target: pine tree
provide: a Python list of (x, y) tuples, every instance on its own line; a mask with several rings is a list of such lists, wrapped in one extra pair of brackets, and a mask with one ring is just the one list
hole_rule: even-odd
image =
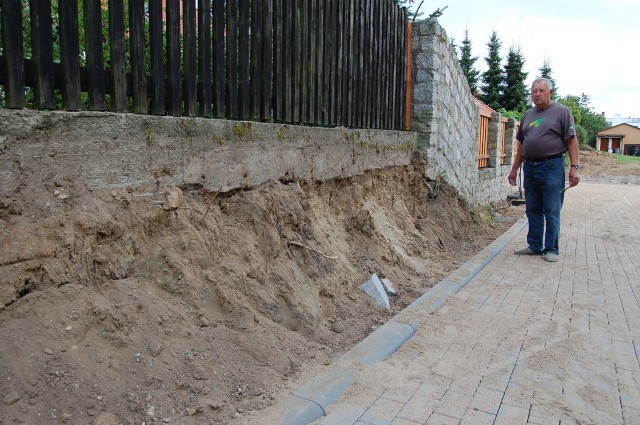
[(465, 29), (465, 36), (459, 49), (460, 55), (459, 62), (463, 72), (468, 82), (471, 91), (473, 95), (478, 95), (478, 83), (480, 72), (473, 66), (479, 57), (472, 57), (472, 50), (471, 41), (469, 38), (468, 30)]
[(509, 111), (524, 112), (528, 107), (528, 95), (525, 81), (527, 77), (527, 73), (523, 71), (525, 61), (519, 47), (511, 46), (508, 53), (504, 70), (505, 72), (505, 85), (501, 103), (504, 108)]
[(548, 58), (545, 58), (543, 65), (540, 69), (539, 67), (540, 75), (541, 77), (546, 78), (552, 81), (553, 85), (553, 89), (552, 100), (557, 100), (558, 96), (558, 91), (555, 79), (552, 76), (552, 71), (549, 62)]
[(421, 2), (417, 7), (415, 6), (416, 0), (394, 0), (395, 4), (399, 5), (399, 6), (407, 8), (408, 12), (408, 19), (413, 20), (420, 18), (424, 14), (418, 11), (423, 2)]
[(488, 44), (488, 55), (485, 59), (488, 69), (482, 73), (482, 91), (481, 100), (497, 111), (502, 108), (501, 101), (504, 88), (504, 74), (501, 63), (502, 59), (499, 52), (501, 46), (501, 42), (498, 37), (496, 31), (493, 31)]

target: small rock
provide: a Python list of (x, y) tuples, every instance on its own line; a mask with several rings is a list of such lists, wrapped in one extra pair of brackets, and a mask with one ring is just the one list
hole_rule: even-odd
[(151, 405), (152, 406), (149, 406), (145, 413), (146, 413), (147, 416), (154, 416), (155, 412), (155, 406)]
[(53, 353), (53, 351), (51, 349), (47, 348), (45, 350), (44, 348), (44, 353), (48, 355), (52, 355)]
[(7, 393), (3, 399), (3, 401), (6, 405), (10, 405), (15, 403), (20, 399), (20, 395), (19, 394), (16, 390), (12, 389)]
[(197, 410), (193, 408), (188, 408), (186, 409), (188, 416), (194, 416), (197, 412)]
[(161, 354), (164, 348), (162, 342), (158, 340), (154, 339), (153, 339), (149, 341), (148, 345), (149, 351), (152, 356), (152, 357), (156, 357)]
[(170, 423), (171, 421), (171, 419), (169, 418), (163, 418), (162, 422), (165, 423)]
[(202, 327), (209, 327), (210, 322), (209, 321), (207, 317), (203, 315), (202, 314), (199, 318), (199, 326)]
[(344, 332), (345, 328), (344, 323), (342, 322), (333, 322), (331, 326), (331, 330), (336, 333), (340, 334), (340, 333)]
[(199, 365), (194, 365), (192, 370), (191, 375), (194, 379), (201, 381), (205, 381), (209, 379), (208, 373), (206, 369), (203, 366)]
[(73, 329), (71, 325), (67, 325), (69, 326), (65, 327), (65, 331), (71, 331)]
[(223, 407), (222, 406), (220, 403), (212, 401), (213, 402), (209, 402), (208, 405), (212, 410), (219, 410)]
[(177, 187), (171, 186), (164, 188), (164, 193), (165, 199), (163, 204), (163, 208), (167, 210), (172, 209), (176, 209), (183, 205), (184, 197), (182, 190)]
[(98, 417), (96, 418), (95, 425), (122, 425), (122, 423), (120, 419), (115, 414), (107, 412), (108, 413), (103, 413)]

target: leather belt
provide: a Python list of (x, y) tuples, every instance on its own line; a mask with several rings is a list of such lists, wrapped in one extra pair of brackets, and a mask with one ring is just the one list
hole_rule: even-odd
[(562, 157), (566, 153), (562, 152), (564, 153), (561, 153), (549, 156), (538, 158), (529, 158), (525, 159), (528, 161), (535, 162), (540, 162), (544, 161), (551, 160)]

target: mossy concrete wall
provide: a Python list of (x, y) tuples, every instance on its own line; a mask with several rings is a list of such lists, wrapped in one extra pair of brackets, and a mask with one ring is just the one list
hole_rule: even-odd
[(98, 112), (54, 112), (2, 109), (0, 113), (0, 195), (5, 195), (27, 185), (36, 185), (48, 180), (81, 181), (90, 187), (105, 188), (157, 185), (173, 185), (181, 187), (200, 187), (213, 191), (224, 191), (257, 185), (274, 179), (287, 181), (304, 180), (320, 181), (347, 177), (380, 168), (409, 164), (416, 147), (416, 135), (412, 132), (377, 130), (354, 130), (342, 128), (323, 128), (198, 118), (182, 118)]

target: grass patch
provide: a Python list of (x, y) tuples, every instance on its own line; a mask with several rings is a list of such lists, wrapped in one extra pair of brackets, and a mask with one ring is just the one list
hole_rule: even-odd
[(640, 156), (634, 156), (618, 154), (610, 154), (613, 156), (617, 163), (622, 164), (636, 164), (640, 165)]
[(497, 221), (495, 213), (491, 205), (487, 203), (487, 205), (480, 206), (476, 208), (472, 211), (472, 215), (476, 223), (479, 223), (486, 227), (492, 227), (496, 225)]

